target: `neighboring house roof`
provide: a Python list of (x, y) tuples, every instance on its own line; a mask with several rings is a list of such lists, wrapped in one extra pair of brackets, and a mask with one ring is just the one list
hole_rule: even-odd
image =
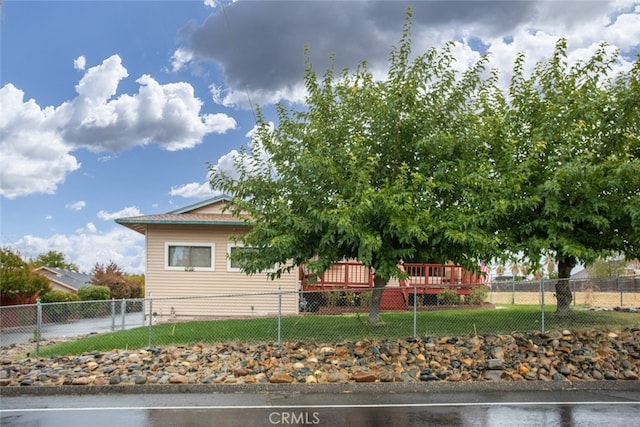
[(147, 225), (156, 224), (179, 225), (246, 225), (246, 222), (227, 213), (210, 213), (194, 212), (204, 207), (230, 201), (230, 196), (222, 195), (163, 214), (146, 215), (133, 217), (129, 217), (116, 219), (116, 223), (120, 224), (142, 234), (146, 234)]
[(36, 268), (35, 271), (47, 277), (51, 281), (62, 287), (74, 292), (76, 292), (82, 287), (91, 285), (92, 276), (87, 274), (77, 272), (69, 270), (45, 266)]
[(590, 278), (590, 275), (587, 270), (584, 268), (571, 275), (570, 279), (586, 279)]

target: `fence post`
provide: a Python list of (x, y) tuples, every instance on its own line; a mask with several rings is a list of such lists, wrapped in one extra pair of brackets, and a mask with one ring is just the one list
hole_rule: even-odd
[(42, 307), (40, 298), (38, 298), (36, 302), (36, 329), (35, 333), (36, 345), (36, 357), (39, 357), (40, 349), (40, 343), (42, 331)]
[(511, 304), (514, 305), (515, 305), (515, 276), (512, 280), (512, 295)]
[(121, 302), (121, 330), (125, 330), (125, 324), (126, 304), (126, 300), (123, 298)]
[(153, 299), (149, 298), (149, 319), (148, 340), (148, 348), (152, 348), (152, 335), (153, 317), (152, 300)]
[(115, 331), (115, 300), (116, 299), (112, 298), (111, 303), (111, 331)]
[(413, 339), (417, 338), (417, 285), (414, 285), (414, 289), (413, 308)]
[(279, 284), (278, 287), (278, 315), (277, 336), (277, 344), (279, 348), (281, 345), (281, 331), (282, 309), (282, 297), (281, 288)]
[(620, 293), (620, 307), (624, 306), (623, 305), (623, 290), (621, 286), (620, 285), (619, 276), (616, 276), (616, 285)]
[(545, 328), (545, 293), (544, 278), (541, 278), (540, 286), (541, 290), (541, 332), (543, 332), (544, 334)]

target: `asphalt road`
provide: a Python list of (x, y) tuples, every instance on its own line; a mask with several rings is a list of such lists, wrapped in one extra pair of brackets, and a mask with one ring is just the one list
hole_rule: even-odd
[[(108, 332), (144, 326), (144, 314), (140, 312), (136, 313), (126, 313), (124, 317), (119, 313), (113, 318), (110, 316), (86, 319), (81, 319), (73, 322), (65, 323), (43, 324), (41, 334), (43, 339), (74, 337), (94, 333)], [(8, 346), (12, 344), (29, 342), (34, 336), (33, 327), (21, 328), (5, 329), (0, 332), (0, 346)]]
[(207, 393), (154, 393), (70, 395), (37, 395), (3, 396), (0, 402), (0, 424), (4, 427), (14, 426), (71, 427), (78, 426), (107, 427), (204, 426), (270, 426), (309, 425), (342, 427), (377, 426), (393, 427), (402, 426), (603, 426), (611, 427), (640, 425), (640, 384), (619, 390), (543, 390), (521, 391), (492, 389), (484, 391), (479, 388), (469, 391), (439, 391), (435, 389), (422, 392), (380, 392), (385, 389), (349, 387), (315, 393), (283, 388), (251, 392)]

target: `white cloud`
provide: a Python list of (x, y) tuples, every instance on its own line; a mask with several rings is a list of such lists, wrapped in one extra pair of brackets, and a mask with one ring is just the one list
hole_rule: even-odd
[(120, 81), (128, 76), (128, 72), (121, 62), (121, 58), (117, 55), (114, 55), (104, 60), (102, 64), (90, 68), (75, 87), (76, 91), (79, 96), (77, 99), (93, 104), (88, 106), (98, 106), (106, 101), (116, 93)]
[(155, 143), (169, 151), (188, 149), (200, 144), (205, 136), (212, 133), (223, 133), (236, 127), (236, 120), (224, 114), (205, 114), (201, 113), (202, 101), (195, 96), (193, 87), (185, 82), (161, 84), (146, 74), (135, 81), (139, 84), (138, 93), (116, 96), (120, 81), (128, 76), (119, 56), (114, 54), (97, 66), (89, 68), (76, 86), (77, 97), (60, 105), (42, 108), (33, 100), (24, 101), (24, 92), (9, 83), (0, 89), (0, 125), (2, 158), (0, 162), (0, 194), (10, 199), (36, 193), (53, 194), (69, 174), (82, 166), (72, 154), (73, 150), (83, 147), (95, 152), (117, 152), (137, 146)]
[(254, 105), (266, 105), (273, 104), (282, 100), (286, 100), (293, 103), (304, 103), (306, 95), (306, 91), (302, 82), (301, 82), (276, 90), (262, 90), (256, 89), (249, 92), (245, 90), (237, 90), (230, 88), (223, 89), (214, 85), (210, 86), (210, 91), (214, 102), (227, 107), (234, 107), (238, 106), (246, 109), (250, 108)]
[(112, 155), (107, 155), (98, 157), (97, 160), (100, 162), (108, 162), (110, 161), (118, 158), (118, 156), (116, 155), (110, 154)]
[(45, 215), (45, 220), (49, 221), (53, 219), (53, 216), (49, 215), (47, 215), (46, 217)]
[[(204, 5), (208, 7), (215, 8), (224, 3), (225, 3), (225, 0), (204, 0)], [(226, 3), (233, 3), (238, 0), (226, 0)]]
[(209, 86), (210, 94), (211, 92), (212, 100), (217, 104), (223, 104), (224, 102), (224, 98), (222, 94), (223, 92), (223, 87), (220, 85), (213, 84)]
[(47, 237), (39, 237), (27, 235), (9, 245), (20, 252), (25, 258), (32, 258), (54, 249), (65, 254), (65, 258), (78, 265), (81, 271), (90, 272), (97, 263), (106, 263), (112, 260), (127, 273), (144, 273), (145, 263), (144, 236), (122, 227), (117, 227), (105, 233), (98, 233), (94, 224), (88, 223), (84, 230), (79, 230), (72, 235), (57, 234)]
[(241, 161), (248, 168), (250, 164), (248, 157), (236, 150), (232, 150), (228, 153), (227, 153), (220, 157), (214, 167), (217, 171), (221, 172), (230, 177), (236, 180), (239, 176), (239, 173), (236, 167), (236, 162)]
[(171, 66), (172, 64), (171, 71), (176, 72), (182, 69), (192, 61), (194, 57), (193, 52), (187, 49), (181, 47), (175, 50), (171, 58)]
[(172, 186), (169, 192), (170, 196), (177, 196), (187, 198), (197, 198), (212, 197), (221, 194), (220, 192), (214, 192), (211, 188), (208, 182), (203, 183), (193, 182), (187, 184), (176, 186)]
[(135, 81), (140, 85), (137, 95), (124, 94), (114, 99), (119, 81), (126, 76), (126, 70), (122, 67), (120, 58), (115, 54), (103, 62), (101, 66), (91, 68), (77, 86), (79, 96), (66, 106), (70, 112), (63, 136), (74, 146), (87, 148), (93, 152), (108, 151), (121, 151), (135, 146), (156, 143), (166, 150), (172, 151), (191, 148), (201, 143), (204, 136), (211, 133), (223, 133), (236, 127), (236, 120), (225, 114), (200, 114), (202, 101), (195, 96), (193, 87), (187, 82), (170, 83), (161, 85), (149, 75), (143, 75)]
[(101, 209), (97, 214), (98, 218), (99, 218), (105, 221), (110, 221), (119, 218), (140, 216), (142, 214), (139, 209), (135, 206), (131, 206), (123, 209), (119, 211), (110, 213)]
[[(216, 170), (221, 172), (230, 177), (236, 179), (240, 176), (236, 166), (237, 162), (243, 163), (247, 170), (251, 170), (252, 163), (247, 155), (243, 154), (239, 151), (234, 149), (220, 157), (217, 162), (213, 167)], [(194, 182), (177, 186), (172, 186), (169, 194), (172, 196), (178, 196), (187, 198), (198, 197), (210, 197), (222, 194), (221, 191), (211, 189), (209, 179), (203, 183)], [(257, 143), (254, 138), (258, 127), (254, 126), (254, 127), (244, 135), (250, 140), (250, 148), (256, 151)], [(258, 147), (256, 154), (264, 160), (266, 160), (267, 153)], [(271, 131), (275, 128), (274, 122), (269, 122), (268, 124)]]
[(70, 204), (67, 204), (65, 207), (71, 210), (79, 211), (86, 207), (86, 202), (82, 201), (77, 201)]
[(9, 199), (34, 193), (54, 194), (58, 185), (64, 182), (67, 175), (79, 168), (80, 164), (74, 156), (70, 154), (71, 148), (58, 131), (57, 110), (52, 107), (42, 108), (32, 99), (24, 102), (24, 92), (7, 83), (0, 91), (0, 133), (2, 137), (0, 141), (0, 194)]
[(86, 59), (84, 56), (80, 56), (74, 60), (74, 68), (81, 71), (85, 69), (86, 65)]

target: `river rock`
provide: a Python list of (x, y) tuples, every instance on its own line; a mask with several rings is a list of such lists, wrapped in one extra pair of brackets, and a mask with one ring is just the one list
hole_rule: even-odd
[(294, 381), (294, 377), (287, 373), (280, 372), (278, 373), (273, 374), (269, 380), (269, 382), (276, 384), (291, 383)]
[(239, 344), (219, 344), (157, 348), (150, 350), (91, 352), (75, 356), (58, 356), (51, 358), (24, 357), (34, 349), (25, 344), (0, 349), (0, 387), (20, 386), (117, 385), (224, 383), (229, 384), (261, 384), (285, 378), (287, 383), (368, 382), (471, 381), (565, 381), (616, 380), (637, 381), (640, 370), (640, 328), (614, 332), (559, 330), (561, 331), (445, 337), (422, 337), (394, 341), (378, 340), (316, 344), (311, 342)]
[(504, 372), (500, 370), (489, 370), (484, 373), (483, 378), (488, 381), (500, 381), (502, 380), (502, 376)]
[(359, 372), (355, 372), (351, 375), (351, 379), (355, 381), (356, 382), (374, 382), (378, 379), (376, 374), (372, 372), (358, 371)]
[(184, 375), (177, 374), (177, 375), (170, 376), (168, 382), (171, 384), (188, 384), (188, 378)]

